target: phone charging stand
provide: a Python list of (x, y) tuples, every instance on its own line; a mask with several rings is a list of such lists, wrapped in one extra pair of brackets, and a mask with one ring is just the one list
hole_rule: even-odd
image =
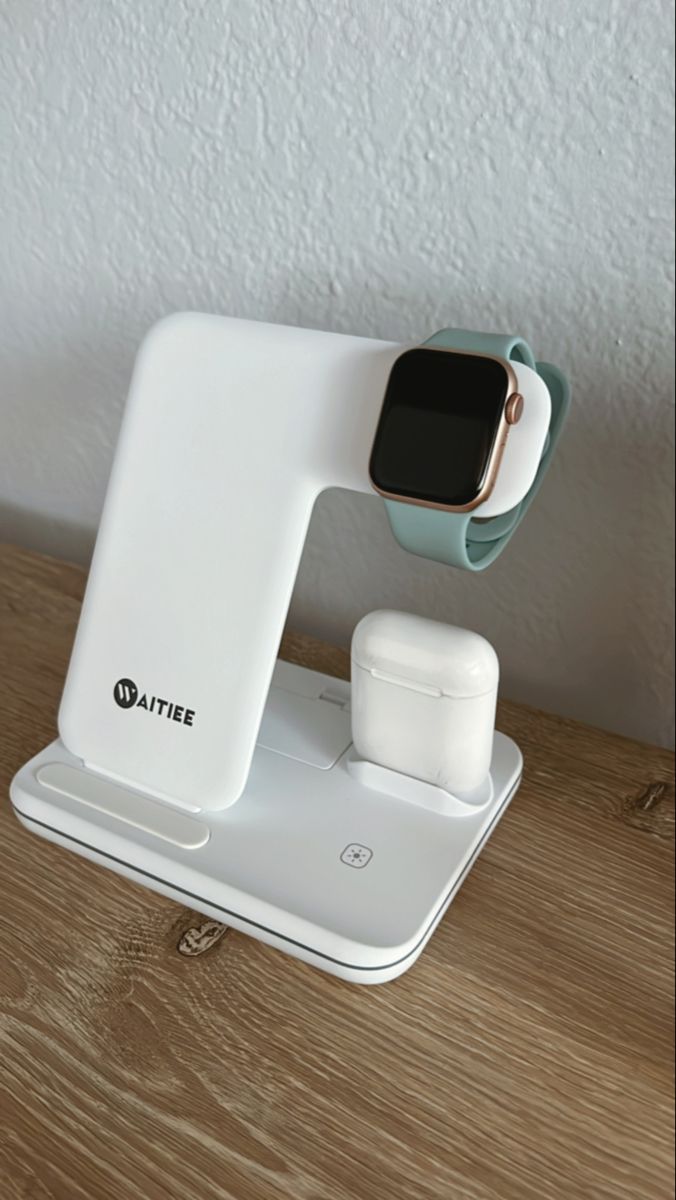
[[(382, 983), (408, 970), (423, 949), (520, 783), (523, 758), (514, 742), (496, 732), (490, 776), (481, 791), (463, 798), (355, 759), (351, 744), (349, 683), (275, 659), (314, 500), (325, 487), (342, 486), (369, 493), (367, 457), (389, 368), (399, 345), (221, 318), (187, 315), (164, 322), (152, 333), (138, 359), (59, 717), (60, 737), (19, 770), (10, 787), (14, 811), (27, 829), (350, 982)], [(247, 474), (256, 498), (241, 494)]]

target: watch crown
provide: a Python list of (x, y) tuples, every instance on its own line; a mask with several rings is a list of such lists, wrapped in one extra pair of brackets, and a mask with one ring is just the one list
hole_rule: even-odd
[(513, 393), (508, 399), (505, 408), (505, 419), (509, 425), (514, 425), (518, 423), (522, 417), (524, 405), (523, 396), (519, 393)]

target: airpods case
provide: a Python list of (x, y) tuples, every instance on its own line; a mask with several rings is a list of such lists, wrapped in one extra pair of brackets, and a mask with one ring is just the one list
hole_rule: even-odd
[(358, 623), (352, 638), (352, 734), (357, 757), (435, 785), (453, 794), (473, 791), (486, 780), (491, 763), (499, 672), (498, 656), (488, 641), (476, 633), (406, 613), (382, 610), (368, 614)]

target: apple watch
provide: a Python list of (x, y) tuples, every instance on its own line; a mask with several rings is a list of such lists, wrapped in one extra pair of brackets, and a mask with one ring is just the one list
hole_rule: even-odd
[(528, 344), (521, 338), (444, 328), (421, 346), (405, 351), (393, 364), (374, 438), (369, 467), (372, 486), (383, 496), (393, 533), (402, 547), (418, 555), (472, 571), (484, 570), (499, 556), (534, 498), (551, 461), (568, 412), (570, 397), (568, 382), (557, 367), (535, 360)]

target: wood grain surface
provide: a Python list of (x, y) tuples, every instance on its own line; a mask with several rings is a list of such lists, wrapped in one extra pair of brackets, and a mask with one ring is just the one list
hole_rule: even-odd
[[(28, 834), (12, 817), (7, 794), (11, 774), (55, 734), (55, 717), (84, 585), (81, 569), (6, 547), (0, 553), (0, 1186), (1, 1200), (282, 1200), (587, 1200), (661, 1200), (672, 1195), (672, 932), (673, 766), (668, 753), (513, 704), (502, 704), (499, 723), (524, 749), (527, 773), (521, 790), (417, 965), (397, 982), (365, 989), (331, 978)], [(288, 635), (283, 654), (296, 662), (345, 675), (347, 655), (306, 638)]]

